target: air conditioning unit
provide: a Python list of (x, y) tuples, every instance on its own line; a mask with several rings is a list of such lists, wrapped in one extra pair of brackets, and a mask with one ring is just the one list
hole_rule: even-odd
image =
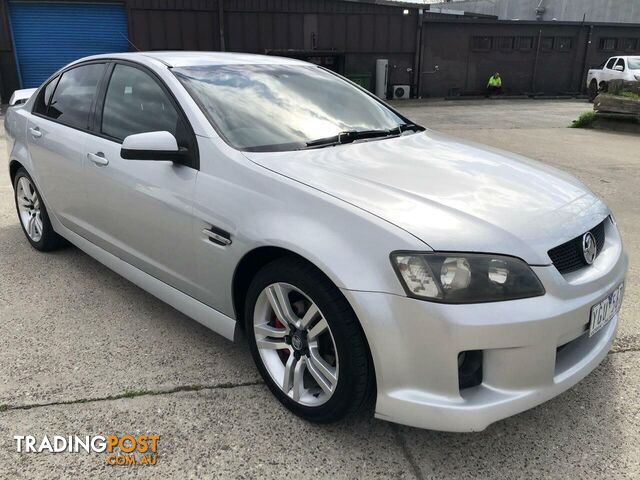
[(410, 86), (408, 85), (394, 85), (393, 88), (393, 99), (409, 99), (410, 97)]

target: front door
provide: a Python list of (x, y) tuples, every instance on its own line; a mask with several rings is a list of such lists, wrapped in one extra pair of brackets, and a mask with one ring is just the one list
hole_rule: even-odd
[(89, 239), (104, 249), (160, 280), (191, 296), (201, 296), (201, 290), (194, 281), (194, 259), (192, 253), (192, 200), (198, 171), (194, 167), (166, 161), (142, 160), (124, 160), (120, 154), (122, 141), (129, 135), (152, 131), (167, 131), (173, 134), (181, 147), (189, 148), (192, 153), (196, 154), (195, 139), (186, 120), (165, 88), (147, 70), (132, 64), (119, 63), (114, 65), (96, 123), (95, 129), (98, 134), (87, 148), (85, 166), (88, 197)]

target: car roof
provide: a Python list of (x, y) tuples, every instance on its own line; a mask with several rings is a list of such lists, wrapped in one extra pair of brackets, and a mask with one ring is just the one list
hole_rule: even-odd
[(144, 63), (150, 59), (156, 60), (170, 67), (182, 67), (212, 65), (253, 64), (302, 65), (308, 65), (308, 63), (295, 59), (283, 57), (242, 53), (222, 52), (186, 51), (150, 51), (146, 52), (136, 52), (120, 53), (96, 55), (78, 60), (78, 62), (83, 61), (99, 59), (123, 59), (135, 61), (140, 61)]

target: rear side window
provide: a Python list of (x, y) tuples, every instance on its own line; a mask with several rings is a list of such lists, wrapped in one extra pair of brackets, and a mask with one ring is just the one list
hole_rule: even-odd
[(184, 122), (168, 96), (155, 79), (140, 69), (125, 65), (117, 64), (113, 72), (107, 90), (103, 109), (101, 130), (103, 134), (121, 141), (129, 135), (155, 131), (168, 131), (176, 137), (179, 146), (188, 148), (189, 138), (188, 131)]
[(96, 95), (98, 84), (104, 72), (104, 64), (91, 64), (77, 67), (63, 73), (53, 94), (46, 116), (68, 126), (85, 130), (89, 128), (89, 121), (92, 103)]
[(60, 77), (56, 77), (43, 88), (37, 98), (35, 104), (33, 111), (35, 113), (43, 115), (46, 115), (48, 105), (56, 85), (59, 78)]

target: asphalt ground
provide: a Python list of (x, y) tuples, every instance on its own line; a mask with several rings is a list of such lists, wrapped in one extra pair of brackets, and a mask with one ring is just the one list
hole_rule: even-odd
[[(489, 100), (485, 101), (412, 101), (395, 104), (410, 118), (439, 131), (530, 156), (576, 175), (608, 203), (618, 221), (631, 261), (617, 343), (600, 367), (573, 389), (536, 408), (493, 425), (483, 432), (471, 434), (448, 434), (403, 427), (373, 419), (365, 413), (335, 425), (319, 426), (303, 422), (281, 407), (261, 381), (245, 346), (224, 340), (107, 269), (74, 247), (48, 255), (35, 252), (25, 240), (15, 213), (4, 147), (4, 132), (0, 129), (0, 422), (0, 478), (124, 477), (139, 478), (409, 478), (638, 478), (640, 474), (640, 248), (640, 136), (566, 128), (573, 118), (592, 107), (584, 101)], [(55, 435), (160, 434), (156, 466), (108, 466), (104, 454), (70, 453), (18, 454), (13, 435)]]

